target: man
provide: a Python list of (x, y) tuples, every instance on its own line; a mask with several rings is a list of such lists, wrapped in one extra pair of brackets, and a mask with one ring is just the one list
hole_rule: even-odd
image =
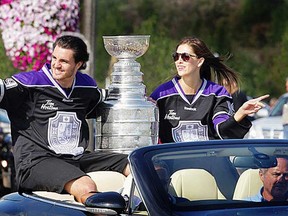
[(277, 166), (266, 169), (261, 169), (259, 170), (259, 174), (260, 178), (263, 183), (263, 187), (262, 187), (257, 195), (247, 199), (247, 200), (256, 202), (273, 201), (287, 201), (288, 197), (288, 159), (283, 157), (278, 157), (277, 160)]
[(4, 80), (0, 80), (0, 107), (6, 109), (10, 118), (13, 141), (17, 183), (19, 191), (46, 190), (60, 193), (67, 192), (75, 196), (76, 200), (88, 206), (93, 206), (93, 195), (97, 191), (97, 187), (92, 179), (86, 175), (87, 172), (101, 170), (112, 170), (120, 172), (127, 176), (130, 172), (127, 160), (127, 155), (122, 154), (98, 152), (84, 152), (88, 145), (89, 132), (86, 118), (95, 116), (95, 107), (105, 99), (105, 91), (98, 88), (96, 82), (89, 76), (78, 71), (85, 68), (89, 57), (86, 44), (79, 37), (66, 35), (58, 38), (53, 45), (53, 49), (51, 65), (46, 64), (37, 72), (33, 71), (17, 74)]

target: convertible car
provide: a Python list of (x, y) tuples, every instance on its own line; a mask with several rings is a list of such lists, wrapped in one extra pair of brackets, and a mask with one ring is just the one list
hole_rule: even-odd
[(270, 139), (223, 140), (165, 144), (149, 146), (136, 149), (128, 155), (132, 173), (127, 178), (121, 174), (107, 171), (88, 173), (96, 182), (100, 191), (99, 200), (94, 208), (89, 208), (75, 201), (72, 195), (41, 191), (35, 191), (31, 193), (12, 193), (0, 198), (0, 215), (122, 215), (181, 216), (196, 215), (223, 216), (227, 215), (280, 216), (288, 215), (287, 201), (259, 202), (247, 201), (249, 197), (253, 196), (258, 193), (262, 185), (259, 175), (259, 170), (277, 166), (277, 157), (288, 157), (288, 140), (280, 139), (275, 140)]

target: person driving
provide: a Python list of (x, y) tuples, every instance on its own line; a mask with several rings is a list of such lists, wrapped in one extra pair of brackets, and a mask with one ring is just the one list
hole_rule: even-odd
[(267, 168), (263, 169), (259, 169), (259, 174), (260, 178), (263, 183), (263, 187), (260, 189), (258, 194), (254, 196), (248, 198), (245, 200), (257, 202), (274, 201), (287, 201), (288, 197), (288, 158), (284, 157), (278, 157), (277, 160), (277, 166), (275, 167)]

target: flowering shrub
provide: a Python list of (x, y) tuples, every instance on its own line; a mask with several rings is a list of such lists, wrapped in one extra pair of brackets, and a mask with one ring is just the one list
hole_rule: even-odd
[(79, 0), (0, 0), (0, 28), (2, 32), (2, 37), (6, 51), (7, 56), (12, 60), (14, 67), (23, 70), (37, 70), (41, 68), (44, 63), (51, 60), (51, 57), (53, 41), (64, 31), (79, 32), (79, 27), (78, 23), (79, 19)]

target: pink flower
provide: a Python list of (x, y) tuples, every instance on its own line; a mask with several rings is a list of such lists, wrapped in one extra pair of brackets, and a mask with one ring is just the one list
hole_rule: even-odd
[(10, 4), (13, 0), (0, 0), (0, 5), (6, 4)]
[(0, 28), (2, 32), (2, 37), (6, 51), (7, 56), (12, 60), (14, 67), (15, 67), (21, 70), (37, 70), (41, 68), (44, 63), (51, 60), (52, 44), (57, 37), (63, 32), (68, 31), (75, 32), (79, 32), (79, 0), (65, 0), (61, 1), (57, 0), (0, 0)]

